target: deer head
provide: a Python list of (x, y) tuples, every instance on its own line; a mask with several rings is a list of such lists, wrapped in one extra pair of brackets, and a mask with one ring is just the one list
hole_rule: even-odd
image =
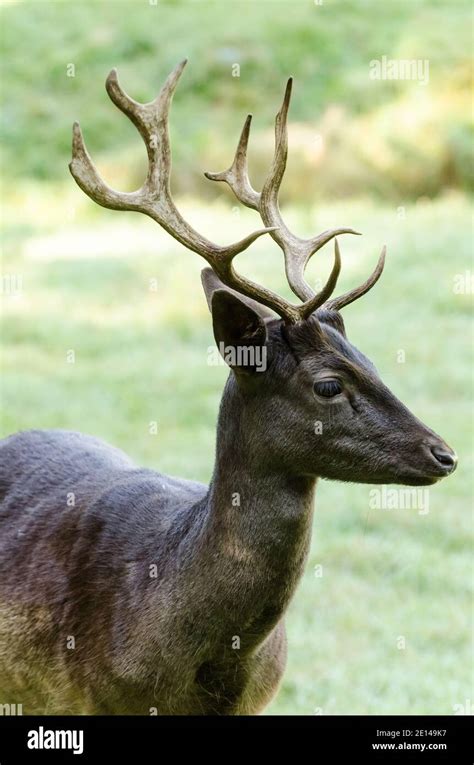
[[(261, 192), (252, 189), (247, 172), (247, 147), (252, 116), (246, 118), (233, 162), (226, 172), (205, 174), (208, 179), (227, 183), (241, 202), (259, 213), (265, 227), (228, 246), (215, 245), (192, 228), (181, 216), (170, 194), (171, 155), (168, 128), (168, 114), (173, 94), (186, 62), (181, 62), (169, 76), (156, 99), (143, 105), (133, 100), (120, 87), (115, 69), (107, 77), (106, 88), (112, 102), (134, 122), (145, 143), (149, 161), (147, 177), (139, 190), (128, 194), (109, 188), (96, 171), (84, 144), (78, 123), (74, 124), (71, 173), (84, 192), (98, 204), (114, 210), (133, 210), (147, 214), (186, 247), (202, 256), (211, 267), (203, 270), (203, 284), (212, 314), (215, 338), (220, 348), (243, 348), (264, 351), (267, 362), (263, 371), (246, 356), (246, 363), (231, 362), (232, 374), (228, 385), (241, 400), (250, 429), (255, 459), (287, 473), (367, 483), (431, 484), (454, 471), (458, 459), (442, 439), (418, 420), (383, 384), (373, 364), (347, 340), (341, 309), (366, 294), (378, 280), (384, 268), (385, 247), (371, 276), (362, 285), (338, 297), (332, 297), (342, 264), (336, 236), (357, 231), (347, 228), (332, 229), (306, 240), (290, 232), (279, 211), (278, 196), (287, 161), (287, 117), (293, 80), (288, 81), (283, 103), (276, 117), (274, 159)], [(232, 260), (261, 235), (268, 233), (283, 251), (287, 281), (300, 302), (296, 305), (236, 272)], [(316, 294), (303, 277), (309, 259), (331, 239), (335, 240), (333, 269), (324, 287)]]

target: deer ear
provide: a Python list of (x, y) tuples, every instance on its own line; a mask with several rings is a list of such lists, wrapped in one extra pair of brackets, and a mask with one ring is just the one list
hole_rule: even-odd
[(224, 360), (234, 372), (249, 373), (266, 370), (266, 347), (267, 333), (264, 319), (238, 295), (226, 289), (218, 289), (213, 292), (211, 300), (211, 310), (213, 321), (213, 327), (215, 340), (220, 353)]
[(346, 337), (345, 327), (342, 315), (337, 311), (333, 310), (329, 310), (322, 308), (324, 309), (318, 309), (315, 313), (318, 320), (325, 323), (330, 325), (336, 329), (343, 337)]
[(245, 296), (241, 295), (236, 291), (226, 286), (219, 278), (211, 268), (204, 268), (201, 272), (201, 280), (209, 309), (211, 310), (211, 303), (214, 292), (219, 289), (231, 293), (255, 311), (262, 319), (272, 319), (276, 318), (274, 313), (269, 309), (252, 299)]

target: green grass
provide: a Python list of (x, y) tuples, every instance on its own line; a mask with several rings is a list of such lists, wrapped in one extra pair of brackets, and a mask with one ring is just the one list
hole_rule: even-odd
[[(177, 190), (214, 196), (219, 188), (199, 180), (204, 169), (222, 169), (229, 162), (247, 111), (255, 113), (251, 145), (253, 173), (259, 182), (269, 162), (271, 124), (289, 74), (295, 76), (295, 91), (291, 109), (294, 175), (289, 175), (285, 193), (294, 197), (330, 193), (341, 197), (368, 192), (387, 198), (416, 199), (420, 194), (435, 195), (443, 185), (474, 189), (471, 105), (471, 50), (472, 6), (469, 0), (357, 0), (326, 0), (319, 6), (311, 0), (291, 0), (291, 13), (283, 0), (164, 1), (130, 0), (55, 2), (38, 0), (14, 3), (2, 8), (1, 73), (4, 82), (1, 131), (5, 172), (16, 179), (33, 178), (46, 182), (64, 179), (70, 148), (70, 125), (79, 118), (93, 156), (102, 157), (107, 171), (116, 173), (126, 153), (129, 160), (124, 182), (134, 188), (143, 172), (143, 150), (133, 128), (110, 103), (104, 89), (105, 76), (116, 65), (125, 88), (136, 100), (151, 101), (167, 73), (186, 56), (190, 59), (173, 104), (172, 120)], [(426, 86), (410, 80), (370, 80), (368, 63), (382, 58), (429, 60), (430, 83)], [(325, 151), (321, 158), (317, 138), (321, 136)], [(239, 77), (231, 76), (236, 63), (240, 68)], [(301, 188), (302, 173), (307, 183)]]
[[(470, 437), (471, 355), (470, 295), (453, 293), (454, 277), (470, 268), (470, 242), (465, 233), (471, 209), (465, 197), (456, 194), (406, 207), (404, 216), (393, 206), (381, 206), (369, 201), (284, 211), (297, 232), (313, 233), (336, 223), (352, 225), (366, 236), (340, 239), (344, 264), (340, 290), (363, 280), (372, 268), (382, 243), (389, 245), (385, 276), (367, 298), (344, 311), (350, 339), (375, 362), (385, 380), (405, 403), (458, 451), (460, 462), (457, 474), (430, 490), (430, 512), (422, 516), (415, 510), (374, 511), (369, 505), (369, 487), (321, 482), (317, 492), (314, 536), (306, 573), (288, 613), (289, 663), (281, 689), (267, 713), (405, 713), (452, 714), (453, 706), (473, 697), (470, 682), (470, 587), (472, 528), (470, 481), (472, 462)], [(97, 435), (130, 453), (139, 462), (166, 472), (207, 481), (212, 471), (217, 406), (227, 371), (207, 365), (207, 348), (213, 343), (209, 316), (199, 283), (200, 259), (161, 233), (156, 224), (139, 216), (97, 210), (73, 188), (50, 191), (32, 188), (14, 193), (7, 215), (4, 273), (23, 278), (20, 294), (4, 295), (2, 336), (3, 398), (2, 434), (33, 427), (68, 427)], [(237, 238), (257, 225), (251, 212), (237, 218), (222, 201), (199, 208), (189, 200), (182, 205), (198, 227), (219, 243)], [(281, 253), (271, 242), (261, 241), (237, 260), (242, 271), (285, 293)], [(310, 281), (328, 273), (331, 257), (328, 249), (318, 253), (309, 269)], [(158, 435), (148, 434), (151, 421), (158, 421)], [(405, 363), (396, 362), (399, 349), (405, 350)], [(67, 363), (66, 353), (75, 351), (75, 364)], [(315, 577), (316, 565), (322, 565), (323, 577)], [(150, 279), (157, 279), (156, 291), (150, 289)], [(401, 635), (407, 648), (396, 647)]]

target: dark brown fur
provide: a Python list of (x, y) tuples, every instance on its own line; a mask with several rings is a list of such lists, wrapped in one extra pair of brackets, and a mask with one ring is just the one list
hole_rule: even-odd
[[(266, 345), (268, 368), (264, 373), (251, 368), (233, 368), (224, 391), (218, 420), (215, 471), (209, 487), (136, 467), (125, 454), (90, 436), (62, 431), (28, 431), (9, 437), (0, 444), (0, 702), (23, 704), (23, 713), (190, 714), (254, 714), (262, 710), (276, 692), (286, 661), (285, 612), (303, 571), (310, 543), (314, 493), (317, 477), (369, 483), (431, 484), (454, 470), (455, 458), (443, 441), (417, 419), (384, 387), (371, 363), (346, 340), (341, 316), (327, 312), (291, 327), (278, 320), (265, 320), (250, 304), (219, 288), (211, 299), (216, 341)], [(344, 394), (336, 400), (319, 401), (312, 390), (315, 379), (330, 372), (344, 381)], [(314, 421), (322, 422), (323, 433), (315, 434)], [(66, 504), (70, 492), (75, 495), (75, 507)]]

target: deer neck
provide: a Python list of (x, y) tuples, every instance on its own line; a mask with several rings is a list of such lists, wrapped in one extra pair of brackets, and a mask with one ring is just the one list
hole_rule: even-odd
[(255, 613), (256, 603), (264, 615), (262, 629), (281, 618), (302, 573), (310, 543), (315, 485), (316, 479), (286, 474), (265, 457), (265, 439), (264, 424), (256, 422), (254, 407), (248, 408), (231, 374), (222, 398), (218, 424), (215, 468), (207, 499), (206, 528), (203, 536), (209, 560), (209, 546), (213, 548), (213, 557), (221, 568), (217, 578), (221, 585), (234, 593), (239, 589), (236, 618), (244, 622)]

